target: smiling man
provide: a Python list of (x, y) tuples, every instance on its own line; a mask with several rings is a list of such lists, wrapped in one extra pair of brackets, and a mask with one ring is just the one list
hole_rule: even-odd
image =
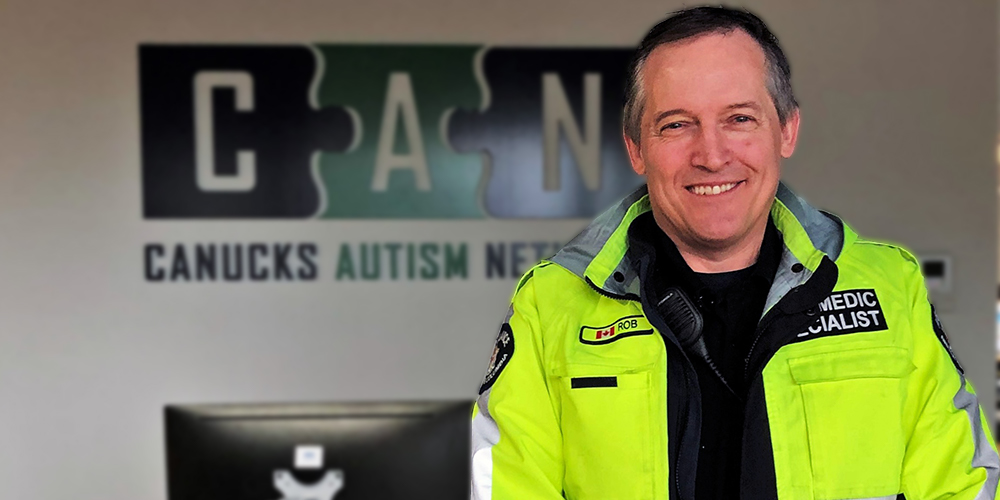
[(815, 210), (780, 183), (780, 164), (795, 150), (800, 118), (790, 83), (790, 68), (778, 42), (759, 18), (741, 10), (701, 7), (679, 11), (653, 28), (634, 54), (624, 114), (624, 137), (633, 168), (648, 184), (602, 215), (554, 257), (535, 266), (520, 281), (498, 338), (473, 417), (473, 499), (504, 499), (896, 499), (995, 499), (1000, 463), (981, 410), (929, 302), (916, 259), (902, 248), (862, 239), (837, 217)]

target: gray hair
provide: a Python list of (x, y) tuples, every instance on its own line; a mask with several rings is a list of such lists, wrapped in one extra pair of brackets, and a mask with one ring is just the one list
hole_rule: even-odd
[(766, 73), (765, 85), (776, 109), (780, 123), (784, 125), (789, 116), (798, 108), (792, 89), (789, 63), (775, 37), (760, 18), (748, 11), (721, 7), (696, 7), (681, 10), (655, 25), (643, 39), (632, 57), (626, 77), (623, 128), (625, 135), (637, 145), (640, 141), (641, 120), (645, 105), (645, 92), (642, 77), (646, 61), (652, 52), (660, 46), (710, 33), (728, 34), (738, 29), (746, 33), (756, 41), (765, 54)]

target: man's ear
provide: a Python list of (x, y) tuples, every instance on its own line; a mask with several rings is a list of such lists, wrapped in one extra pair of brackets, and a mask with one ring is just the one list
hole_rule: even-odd
[(783, 158), (787, 158), (791, 157), (796, 147), (800, 121), (800, 112), (797, 107), (787, 118), (782, 128), (782, 132), (780, 153)]
[(641, 156), (640, 150), (640, 146), (631, 139), (628, 134), (623, 133), (623, 139), (625, 143), (632, 169), (639, 175), (646, 175), (646, 170), (645, 165)]

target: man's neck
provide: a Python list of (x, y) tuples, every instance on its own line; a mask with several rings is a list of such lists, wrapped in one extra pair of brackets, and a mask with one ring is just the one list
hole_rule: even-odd
[(679, 252), (692, 271), (699, 273), (720, 273), (744, 269), (754, 265), (757, 261), (767, 226), (767, 218), (765, 217), (762, 222), (758, 224), (742, 238), (731, 244), (715, 246), (696, 244), (692, 244), (679, 237), (667, 233), (675, 244)]

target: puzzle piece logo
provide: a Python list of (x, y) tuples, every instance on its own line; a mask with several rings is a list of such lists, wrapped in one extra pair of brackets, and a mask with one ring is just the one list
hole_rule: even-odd
[(405, 218), (473, 218), (484, 217), (476, 194), (483, 170), (479, 154), (457, 154), (448, 143), (446, 135), (450, 115), (457, 108), (476, 109), (481, 100), (473, 69), (473, 59), (478, 48), (473, 46), (369, 46), (319, 45), (327, 67), (318, 93), (321, 106), (349, 107), (364, 132), (348, 152), (322, 155), (320, 170), (326, 194), (326, 206), (321, 216), (328, 218), (363, 218), (372, 217)]
[(314, 46), (234, 46), (144, 45), (139, 48), (144, 210), (145, 218), (483, 218), (592, 217), (642, 182), (630, 169), (620, 136), (621, 91), (629, 50), (590, 49), (484, 48), (475, 46), (383, 45), (327, 45)]
[(344, 151), (354, 137), (352, 121), (345, 109), (333, 107), (316, 108), (308, 101), (309, 90), (318, 69), (317, 57), (309, 48), (300, 46), (174, 46), (146, 45), (139, 47), (144, 216), (150, 218), (199, 217), (308, 217), (319, 209), (321, 193), (311, 173), (311, 159), (315, 151)]
[(625, 73), (631, 50), (615, 49), (572, 49), (496, 48), (488, 51), (483, 59), (483, 70), (490, 89), (489, 107), (482, 112), (455, 112), (450, 129), (452, 143), (461, 151), (481, 150), (487, 153), (490, 162), (489, 177), (484, 195), (484, 205), (491, 216), (506, 218), (583, 217), (596, 215), (643, 182), (631, 169), (621, 136), (621, 114)]

